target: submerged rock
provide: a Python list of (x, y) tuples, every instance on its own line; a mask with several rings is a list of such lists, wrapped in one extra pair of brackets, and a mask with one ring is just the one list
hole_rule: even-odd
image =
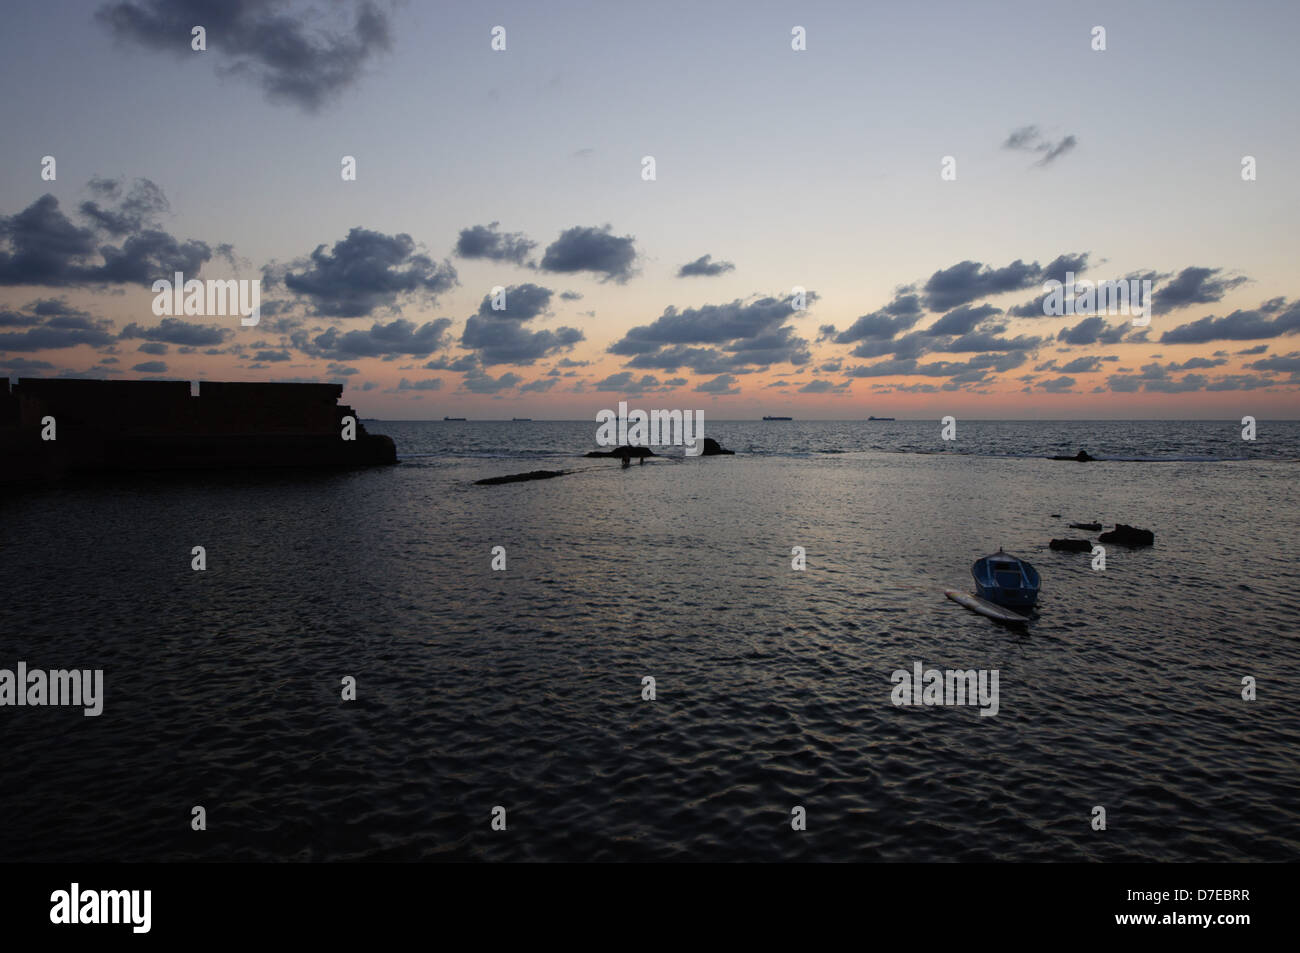
[(1138, 528), (1123, 524), (1116, 524), (1115, 530), (1100, 535), (1099, 540), (1104, 543), (1112, 543), (1132, 548), (1146, 546), (1152, 546), (1154, 542), (1154, 535), (1153, 531)]
[(1069, 528), (1077, 529), (1094, 532), (1099, 532), (1102, 528), (1102, 524), (1098, 523), (1070, 523)]
[(1065, 538), (1063, 539), (1052, 539), (1049, 545), (1051, 550), (1070, 552), (1091, 552), (1092, 544), (1088, 539), (1081, 539)]
[(701, 455), (707, 456), (712, 455), (734, 455), (734, 451), (723, 448), (715, 439), (706, 437), (704, 440), (704, 447)]
[(475, 485), (493, 485), (544, 479), (561, 476), (569, 472), (564, 470), (555, 471), (541, 470), (535, 470), (525, 473), (487, 478), (475, 481)]
[(658, 456), (647, 447), (625, 445), (606, 451), (602, 450), (590, 451), (584, 455), (589, 458), (650, 457)]
[(1075, 456), (1054, 456), (1049, 459), (1059, 461), (1092, 462), (1097, 459), (1088, 454), (1085, 450), (1081, 449)]

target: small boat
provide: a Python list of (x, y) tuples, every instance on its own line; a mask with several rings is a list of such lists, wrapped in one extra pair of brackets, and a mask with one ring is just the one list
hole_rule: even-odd
[(762, 419), (765, 421), (790, 421), (794, 418), (787, 416), (764, 416)]
[(867, 421), (890, 422), (896, 421), (894, 417), (881, 417), (869, 416)]
[(533, 418), (523, 418), (515, 417), (511, 419), (514, 422), (531, 422)]
[(1001, 606), (1015, 608), (1029, 608), (1034, 606), (1039, 595), (1040, 579), (1039, 572), (1027, 562), (1000, 550), (996, 553), (982, 558), (974, 563), (971, 571), (975, 580), (978, 597)]
[(456, 417), (444, 416), (444, 421), (466, 421), (466, 418), (462, 417)]

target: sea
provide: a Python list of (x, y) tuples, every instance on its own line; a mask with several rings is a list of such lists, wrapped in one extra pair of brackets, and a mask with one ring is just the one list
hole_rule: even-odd
[[(686, 458), (677, 447), (631, 468), (583, 455), (596, 447), (592, 421), (366, 421), (397, 441), (399, 465), (371, 469), (139, 475), (0, 489), (0, 668), (103, 670), (102, 714), (46, 705), (0, 706), (0, 861), (1295, 861), (1300, 850), (1300, 423), (1261, 420), (1249, 441), (1240, 421), (957, 421), (955, 440), (942, 440), (940, 421), (706, 421), (705, 431), (735, 455)], [(971, 563), (1000, 548), (1032, 562), (1043, 580), (1035, 618), (1025, 629), (1006, 628), (945, 598), (945, 589), (972, 591)], [(997, 673), (997, 714), (972, 704), (900, 704), (896, 687), (917, 668)], [(1098, 538), (1070, 522), (1124, 523), (1154, 531), (1153, 547), (1105, 546), (1104, 556), (1050, 551), (1051, 538)], [(487, 486), (475, 480), (540, 469), (567, 471), (554, 479)], [(1053, 461), (1085, 449), (1094, 462)]]

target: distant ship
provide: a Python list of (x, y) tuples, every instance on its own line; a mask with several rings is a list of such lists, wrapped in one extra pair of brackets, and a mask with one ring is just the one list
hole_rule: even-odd
[(764, 416), (762, 419), (765, 421), (790, 421), (794, 418), (787, 416)]
[(896, 420), (892, 417), (881, 417), (869, 416), (867, 421), (872, 421), (891, 422)]
[(515, 422), (531, 422), (533, 418), (523, 418), (515, 417), (511, 419)]
[(466, 421), (466, 418), (462, 417), (455, 417), (445, 416), (443, 421)]

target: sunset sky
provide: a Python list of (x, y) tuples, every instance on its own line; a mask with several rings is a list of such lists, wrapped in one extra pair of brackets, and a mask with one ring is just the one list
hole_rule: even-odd
[[(382, 418), (503, 417), (586, 419), (623, 399), (643, 408), (702, 408), (708, 416), (1105, 418), (1300, 417), (1300, 185), (1299, 60), (1300, 4), (1246, 1), (1227, 12), (1201, 3), (549, 3), (24, 2), (7, 3), (0, 64), (6, 94), (0, 160), (0, 375), (339, 382), (362, 415)], [(1090, 280), (1150, 277), (1155, 291), (1150, 327), (1136, 329), (1127, 316), (1044, 317), (1042, 283), (1069, 269)], [(262, 279), (262, 323), (242, 328), (238, 316), (156, 317), (151, 284), (180, 270), (189, 278)], [(788, 305), (795, 285), (809, 290), (806, 312)], [(193, 26), (205, 26), (207, 50), (191, 50)], [(487, 302), (494, 285), (507, 289), (504, 312)], [(356, 157), (356, 181), (340, 176), (343, 156)], [(492, 50), (493, 27), (504, 26), (506, 50)], [(792, 50), (793, 27), (804, 27), (807, 49)], [(940, 178), (945, 156), (955, 159), (956, 180)], [(56, 179), (42, 178), (44, 156), (55, 157)], [(1095, 26), (1105, 27), (1105, 51), (1093, 50)]]

